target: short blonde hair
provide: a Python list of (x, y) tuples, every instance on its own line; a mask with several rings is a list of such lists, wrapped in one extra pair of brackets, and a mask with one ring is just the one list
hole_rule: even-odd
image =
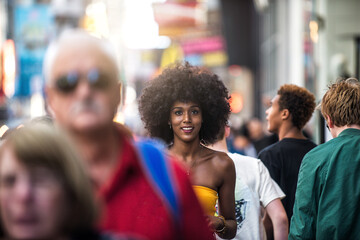
[(321, 112), (325, 119), (326, 119), (328, 115), (333, 122), (335, 126), (340, 127), (355, 124), (360, 125), (360, 85), (359, 81), (355, 78), (350, 78), (346, 79), (339, 79), (334, 83), (330, 85), (328, 90), (323, 97), (321, 103)]
[(27, 167), (41, 166), (47, 168), (57, 176), (63, 185), (65, 193), (69, 200), (70, 214), (64, 223), (64, 230), (70, 234), (84, 231), (88, 231), (92, 229), (95, 223), (97, 215), (97, 210), (93, 195), (90, 181), (85, 172), (77, 153), (67, 138), (56, 129), (52, 125), (38, 122), (34, 123), (30, 126), (26, 125), (9, 133), (6, 137), (0, 148), (0, 160), (2, 156), (3, 149), (10, 147), (19, 161)]

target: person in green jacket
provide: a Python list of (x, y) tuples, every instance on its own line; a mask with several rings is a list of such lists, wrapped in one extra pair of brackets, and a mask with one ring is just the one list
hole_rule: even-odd
[(360, 163), (360, 84), (358, 80), (353, 78), (342, 79), (331, 85), (323, 97), (321, 103), (321, 110), (333, 139), (315, 148), (305, 155), (301, 165), (299, 175), (294, 207), (290, 227), (289, 239), (360, 239)]

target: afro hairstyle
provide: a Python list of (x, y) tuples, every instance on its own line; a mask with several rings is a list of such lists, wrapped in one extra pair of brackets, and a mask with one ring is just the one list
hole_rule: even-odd
[(185, 102), (183, 103), (192, 102), (198, 104), (202, 112), (202, 117), (203, 121), (199, 135), (201, 141), (205, 144), (209, 144), (213, 143), (217, 140), (217, 136), (221, 128), (226, 124), (231, 111), (229, 101), (230, 97), (227, 89), (217, 75), (204, 68), (192, 66), (188, 62), (171, 65), (168, 67), (157, 77), (149, 81), (143, 90), (139, 100), (139, 110), (141, 117), (146, 129), (151, 137), (156, 138), (160, 138), (168, 144), (172, 144), (174, 136), (173, 132), (168, 123), (169, 121), (171, 108), (176, 101)]

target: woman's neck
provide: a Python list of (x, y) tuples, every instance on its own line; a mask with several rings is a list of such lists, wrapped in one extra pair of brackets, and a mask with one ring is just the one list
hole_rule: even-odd
[(199, 157), (200, 152), (203, 147), (200, 143), (200, 140), (189, 142), (178, 141), (174, 140), (174, 144), (170, 147), (170, 152), (174, 154), (176, 156), (181, 160), (187, 162), (191, 162), (195, 159)]

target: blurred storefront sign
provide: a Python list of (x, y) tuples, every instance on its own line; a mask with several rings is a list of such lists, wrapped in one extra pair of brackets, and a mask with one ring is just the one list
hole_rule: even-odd
[[(5, 5), (6, 2), (4, 1), (0, 1), (0, 81), (0, 85), (4, 84), (2, 82), (5, 74), (4, 71), (4, 58), (5, 60), (4, 54), (4, 50), (5, 46), (3, 45), (5, 42), (6, 31), (7, 21), (7, 13)], [(4, 94), (3, 93), (1, 88), (0, 91), (0, 95)]]
[(218, 52), (213, 52), (207, 53), (203, 55), (203, 64), (206, 66), (210, 67), (225, 66), (227, 63), (227, 59), (228, 61), (227, 54), (224, 52), (226, 51), (216, 51)]
[(223, 66), (227, 64), (227, 55), (225, 51), (225, 44), (223, 38), (220, 36), (214, 36), (212, 37), (196, 38), (189, 40), (183, 41), (181, 45), (185, 56), (185, 60), (189, 61), (192, 65), (203, 65), (209, 67)]
[(167, 2), (163, 3), (154, 3), (153, 5), (155, 20), (159, 25), (161, 27), (171, 27), (175, 26), (180, 27), (192, 27), (196, 25), (196, 9), (197, 3), (182, 3)]
[[(8, 21), (7, 2), (5, 1), (0, 1), (0, 124), (5, 123), (8, 118), (7, 100), (4, 91), (4, 84), (6, 87), (9, 82), (12, 82), (12, 88), (10, 92), (13, 92), (13, 89), (16, 71), (16, 67), (15, 48), (13, 40), (6, 40), (7, 36), (7, 32), (9, 25)], [(0, 129), (0, 135), (3, 128), (2, 126)]]
[(170, 64), (174, 63), (183, 59), (184, 55), (183, 51), (180, 45), (176, 43), (172, 43), (168, 48), (164, 50), (162, 54), (160, 67), (163, 68), (169, 65)]
[(15, 46), (14, 41), (9, 39), (10, 40), (5, 41), (4, 46), (3, 44), (2, 65), (3, 73), (2, 77), (1, 88), (1, 95), (5, 94), (8, 98), (12, 97), (14, 93), (15, 80), (16, 72), (16, 57)]
[(201, 53), (218, 51), (224, 49), (224, 41), (222, 37), (218, 36), (214, 36), (214, 37), (203, 38), (199, 38), (187, 41), (182, 42), (182, 47), (185, 54)]
[(196, 38), (189, 40), (183, 41), (181, 45), (185, 56), (185, 60), (189, 61), (192, 65), (204, 65), (210, 67), (223, 66), (227, 64), (227, 55), (225, 51), (225, 44), (223, 38), (220, 36), (214, 36), (212, 37)]
[(18, 6), (15, 8), (14, 19), (14, 25), (15, 41), (18, 63), (19, 63), (17, 77), (15, 84), (15, 96), (28, 96), (32, 95), (31, 82), (34, 79), (38, 79), (42, 74), (42, 63), (44, 54), (47, 46), (52, 37), (54, 22), (52, 13), (48, 5), (35, 5)]
[(169, 36), (175, 42), (167, 49), (163, 52), (161, 67), (167, 66), (166, 65), (182, 58), (194, 65), (201, 65), (209, 67), (215, 67), (227, 65), (227, 55), (225, 51), (225, 45), (223, 37), (219, 35), (220, 29), (213, 29), (212, 26), (208, 26), (208, 16), (218, 16), (209, 14), (206, 2), (196, 1), (192, 0), (188, 1), (185, 0), (181, 1), (167, 1), (163, 3), (155, 3), (152, 5), (154, 14), (154, 18), (159, 27), (159, 35)]
[(153, 4), (154, 17), (159, 26), (159, 35), (164, 35), (172, 37), (175, 36), (180, 36), (186, 33), (190, 29), (206, 24), (206, 12), (203, 8), (203, 4), (200, 4), (195, 1), (187, 1), (179, 2), (171, 1), (173, 2), (157, 3)]

